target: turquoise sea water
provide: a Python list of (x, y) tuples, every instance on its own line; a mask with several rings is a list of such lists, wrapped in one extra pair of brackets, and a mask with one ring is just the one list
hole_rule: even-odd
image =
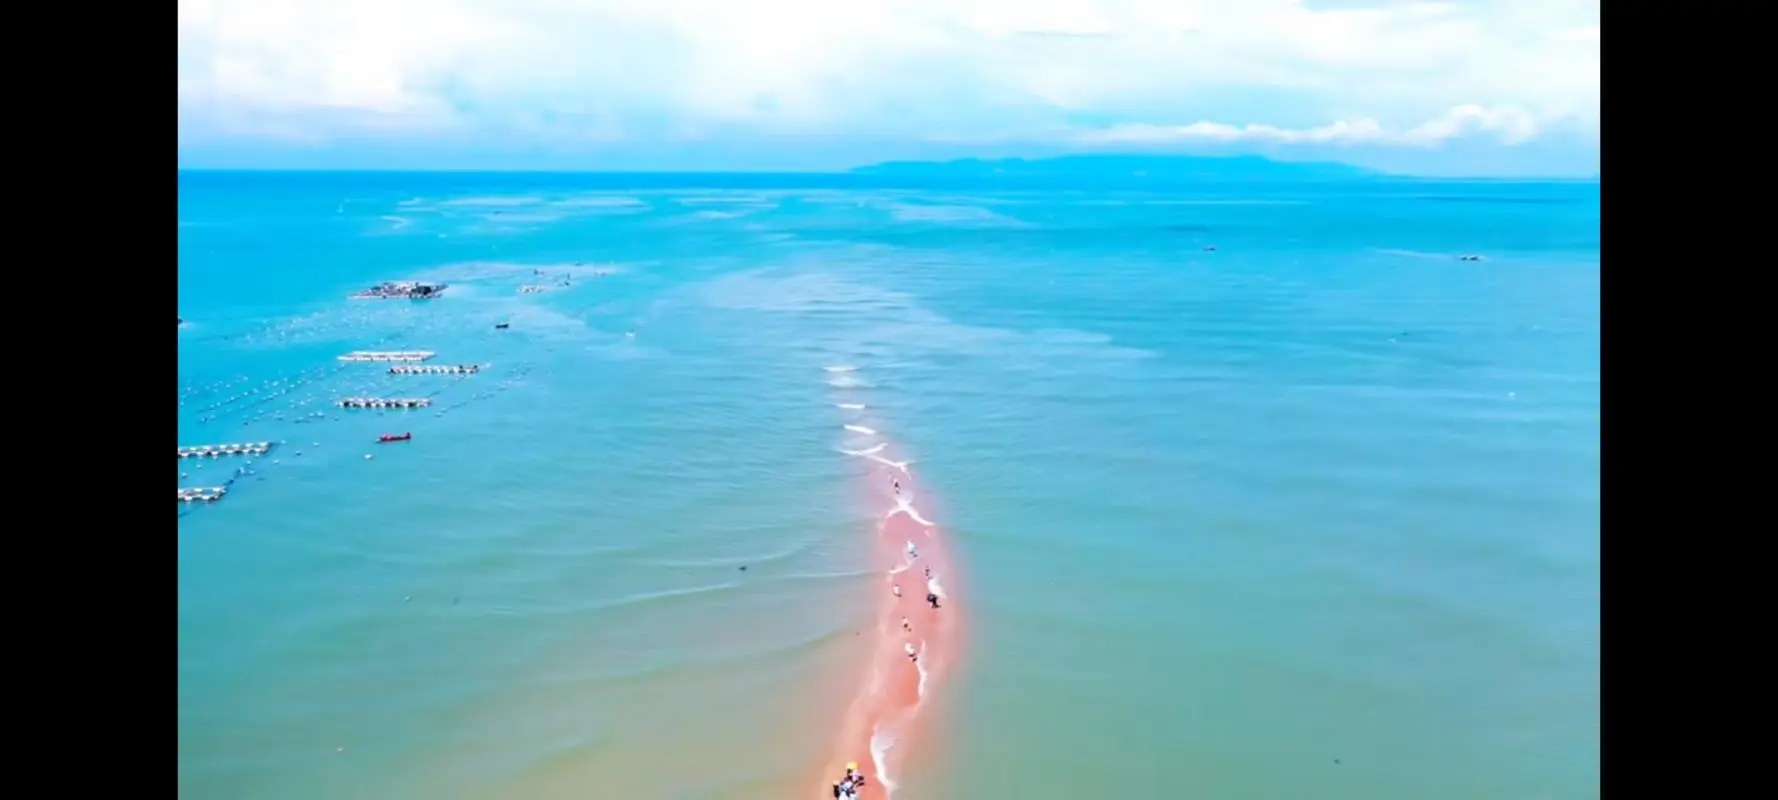
[[(1598, 795), (1599, 535), (1599, 205), (1597, 184), (1391, 182), (1214, 184), (1161, 190), (875, 185), (855, 179), (757, 176), (181, 175), (179, 445), (283, 440), (270, 456), (181, 463), (180, 486), (217, 485), (252, 460), (222, 503), (179, 510), (179, 783), (191, 798), (786, 797), (824, 757), (859, 659), (856, 634), (880, 585), (865, 542), (872, 522), (830, 383), (860, 381), (871, 424), (903, 446), (965, 572), (948, 580), (971, 637), (960, 676), (939, 692), (932, 743), (901, 778), (900, 798), (1572, 798)], [(437, 363), (488, 363), (474, 377), (400, 376), (334, 358), (351, 349), (434, 349)], [(452, 284), (438, 301), (348, 301), (345, 294), (377, 281), (416, 278)], [(348, 394), (432, 396), (426, 411), (337, 411), (330, 402)], [(378, 446), (376, 435), (412, 431), (413, 442)]]

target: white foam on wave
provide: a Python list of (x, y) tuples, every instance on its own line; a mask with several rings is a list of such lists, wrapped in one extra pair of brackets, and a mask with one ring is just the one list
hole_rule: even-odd
[(893, 517), (896, 513), (905, 513), (918, 523), (930, 527), (937, 527), (935, 523), (923, 517), (907, 498), (899, 497), (895, 508), (888, 513), (885, 518)]
[[(929, 674), (926, 664), (928, 659), (916, 659), (914, 663), (919, 676), (917, 686), (917, 698), (923, 701)], [(923, 656), (927, 650), (927, 644), (925, 640), (922, 640), (919, 647), (919, 651)]]
[(891, 796), (896, 785), (886, 769), (886, 757), (888, 752), (896, 743), (894, 736), (884, 731), (880, 723), (873, 730), (870, 742), (870, 750), (873, 767), (878, 781), (882, 787), (885, 798)]
[(1375, 248), (1376, 252), (1386, 254), (1413, 258), (1428, 259), (1438, 259), (1442, 260), (1451, 258), (1452, 256), (1448, 254), (1432, 253), (1427, 252), (1403, 249), (1385, 248)]
[(580, 208), (627, 208), (648, 207), (648, 203), (640, 198), (626, 196), (603, 194), (593, 194), (578, 197), (568, 198), (557, 201), (555, 205)]
[(503, 208), (541, 204), (545, 202), (544, 198), (537, 196), (470, 196), (445, 200), (437, 203), (436, 206), (454, 208), (487, 207), (496, 207)]
[(909, 474), (908, 467), (913, 461), (894, 461), (872, 453), (870, 454), (864, 454), (864, 457), (876, 462), (898, 470), (905, 474)]
[(835, 406), (840, 409), (851, 410), (863, 410), (867, 407), (863, 404), (857, 403), (840, 403)]
[(879, 432), (871, 428), (863, 426), (850, 424), (843, 425), (845, 430), (864, 435), (875, 435)]
[(834, 365), (823, 368), (828, 372), (833, 373), (842, 373), (855, 371), (858, 367), (851, 365)]
[(869, 384), (851, 374), (836, 374), (836, 375), (829, 379), (828, 384), (830, 387), (842, 389), (865, 388), (869, 388)]
[(843, 448), (838, 449), (841, 453), (852, 456), (867, 457), (872, 456), (881, 451), (887, 447), (887, 443), (879, 443), (864, 450), (850, 450)]

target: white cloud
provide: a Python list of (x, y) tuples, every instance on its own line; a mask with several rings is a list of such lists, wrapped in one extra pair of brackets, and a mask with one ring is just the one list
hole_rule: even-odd
[(1519, 144), (1530, 140), (1538, 134), (1538, 123), (1534, 116), (1522, 109), (1510, 106), (1487, 108), (1474, 105), (1454, 107), (1438, 117), (1407, 131), (1402, 137), (1405, 142), (1416, 144), (1435, 144), (1473, 132), (1495, 134), (1503, 144)]
[[(1360, 8), (1324, 8), (1312, 0), (414, 0), (179, 0), (181, 139), (301, 138), (395, 131), (408, 135), (505, 134), (559, 139), (696, 138), (723, 134), (1080, 139), (1083, 118), (1104, 127), (1092, 135), (1116, 139), (1425, 144), (1476, 133), (1521, 142), (1560, 124), (1596, 133), (1599, 96), (1599, 0), (1503, 0), (1483, 3), (1379, 2)], [(1214, 120), (1167, 128), (1181, 118)]]
[(1520, 108), (1465, 105), (1452, 108), (1434, 118), (1406, 130), (1389, 130), (1370, 118), (1337, 121), (1327, 125), (1309, 128), (1291, 129), (1262, 124), (1233, 125), (1206, 121), (1176, 126), (1145, 124), (1126, 124), (1087, 132), (1079, 138), (1086, 143), (1122, 145), (1156, 145), (1182, 143), (1334, 144), (1338, 145), (1385, 144), (1390, 145), (1435, 146), (1453, 139), (1473, 134), (1492, 135), (1502, 144), (1515, 145), (1529, 141), (1539, 134), (1539, 124), (1533, 115)]

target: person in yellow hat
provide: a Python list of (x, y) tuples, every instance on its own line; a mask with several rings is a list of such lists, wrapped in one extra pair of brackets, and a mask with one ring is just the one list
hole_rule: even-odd
[(848, 762), (846, 766), (846, 773), (843, 779), (833, 785), (833, 797), (838, 798), (844, 798), (848, 799), (857, 797), (857, 790), (865, 784), (865, 778), (858, 770), (858, 762)]

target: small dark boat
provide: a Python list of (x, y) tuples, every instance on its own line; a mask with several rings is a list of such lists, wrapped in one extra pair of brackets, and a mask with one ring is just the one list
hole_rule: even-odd
[(510, 328), (510, 323), (503, 322), (495, 324), (495, 328), (503, 330)]
[(405, 441), (411, 440), (412, 436), (411, 432), (400, 434), (383, 434), (378, 438), (379, 443), (385, 443)]

